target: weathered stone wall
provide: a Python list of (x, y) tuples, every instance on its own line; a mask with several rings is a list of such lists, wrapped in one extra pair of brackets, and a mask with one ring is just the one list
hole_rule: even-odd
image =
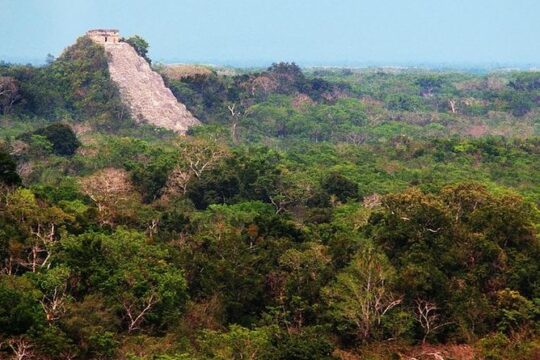
[(153, 71), (147, 61), (136, 52), (127, 42), (120, 42), (118, 30), (96, 29), (88, 31), (86, 35), (91, 39), (104, 47), (107, 54), (108, 65), (111, 78), (118, 86), (122, 100), (129, 109), (132, 117), (139, 122), (146, 122), (155, 126), (162, 127), (180, 133), (184, 133), (192, 126), (201, 124), (187, 109), (184, 104), (179, 103), (169, 88), (165, 86), (163, 79), (157, 72)]
[(93, 29), (95, 30), (90, 30), (85, 34), (89, 37), (94, 41), (100, 44), (118, 44), (120, 39), (119, 35), (119, 31), (114, 29)]
[(157, 72), (153, 71), (147, 61), (136, 53), (133, 47), (124, 42), (110, 42), (96, 41), (103, 46), (107, 54), (109, 71), (112, 79), (118, 86), (122, 100), (128, 107), (133, 118), (139, 122), (146, 122), (155, 126), (162, 127), (180, 133), (185, 133), (192, 126), (201, 124), (187, 109), (185, 105), (177, 101), (171, 90), (165, 86), (163, 79)]

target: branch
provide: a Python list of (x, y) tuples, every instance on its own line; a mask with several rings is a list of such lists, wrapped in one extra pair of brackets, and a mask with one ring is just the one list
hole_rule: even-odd
[(135, 318), (133, 318), (132, 309), (132, 305), (129, 305), (124, 301), (123, 306), (130, 320), (130, 324), (128, 328), (128, 333), (138, 329), (138, 324), (143, 321), (145, 315), (157, 302), (157, 298), (155, 294), (151, 294), (150, 298), (148, 300), (147, 304), (140, 312)]

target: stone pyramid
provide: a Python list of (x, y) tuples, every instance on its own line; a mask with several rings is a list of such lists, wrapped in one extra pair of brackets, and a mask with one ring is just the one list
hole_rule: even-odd
[(110, 37), (101, 42), (99, 38), (93, 40), (104, 46), (108, 59), (108, 65), (111, 78), (118, 86), (122, 100), (128, 107), (133, 118), (139, 122), (144, 122), (180, 133), (185, 133), (190, 127), (200, 124), (199, 120), (194, 117), (187, 109), (185, 105), (177, 101), (170, 89), (166, 87), (160, 74), (152, 70), (147, 61), (142, 57), (138, 55), (134, 48), (126, 42), (112, 41)]

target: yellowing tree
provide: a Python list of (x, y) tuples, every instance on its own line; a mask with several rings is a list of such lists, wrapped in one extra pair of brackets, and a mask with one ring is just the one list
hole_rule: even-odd
[(86, 193), (94, 202), (98, 209), (98, 219), (101, 224), (113, 225), (120, 212), (129, 209), (133, 202), (141, 202), (140, 198), (134, 188), (129, 178), (129, 174), (124, 169), (106, 168), (80, 180), (82, 191)]
[(55, 206), (50, 206), (43, 201), (37, 199), (31, 190), (20, 188), (6, 196), (6, 202), (3, 210), (8, 219), (14, 222), (26, 237), (24, 244), (13, 240), (10, 244), (10, 255), (4, 270), (9, 274), (13, 272), (15, 267), (21, 266), (33, 272), (37, 271), (41, 268), (48, 268), (50, 265), (50, 258), (54, 242), (58, 239), (58, 228), (67, 222), (74, 221), (74, 217)]
[(334, 283), (323, 290), (325, 297), (333, 315), (337, 318), (354, 324), (360, 338), (366, 339), (371, 336), (374, 328), (379, 325), (387, 312), (401, 303), (402, 299), (391, 291), (390, 287), (395, 272), (384, 255), (376, 252), (372, 247), (366, 247), (360, 251), (345, 270), (338, 274)]

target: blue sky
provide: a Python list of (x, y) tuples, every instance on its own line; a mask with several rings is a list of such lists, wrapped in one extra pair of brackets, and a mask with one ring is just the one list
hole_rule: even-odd
[(43, 61), (48, 53), (56, 55), (88, 29), (104, 27), (119, 28), (123, 35), (139, 34), (151, 44), (150, 56), (155, 60), (163, 62), (187, 62), (238, 65), (266, 65), (275, 61), (295, 61), (302, 65), (394, 65), (439, 64), (455, 65), (472, 64), (540, 64), (540, 0), (281, 0), (156, 0), (152, 1), (130, 0), (0, 0), (0, 60), (17, 61)]

